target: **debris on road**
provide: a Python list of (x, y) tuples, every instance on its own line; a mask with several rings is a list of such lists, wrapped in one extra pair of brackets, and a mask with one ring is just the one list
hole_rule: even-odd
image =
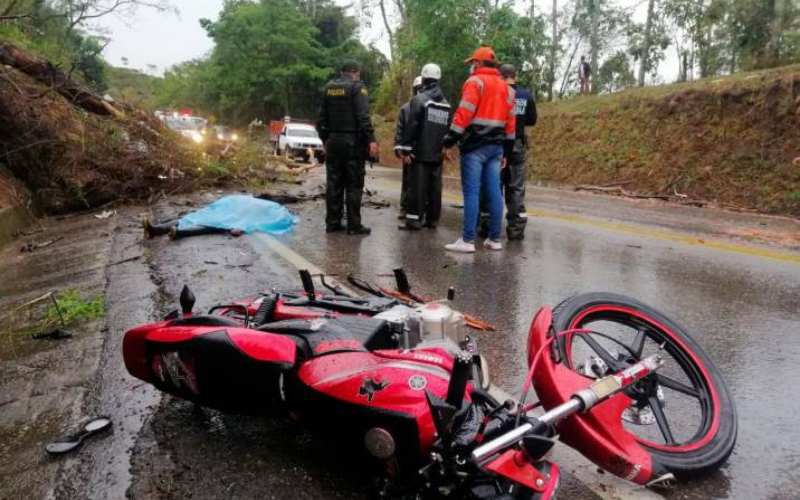
[(29, 242), (20, 248), (20, 252), (32, 252), (52, 245), (65, 238), (62, 236), (56, 238), (39, 243), (33, 242)]
[(46, 445), (45, 450), (52, 455), (58, 455), (70, 452), (77, 449), (87, 437), (94, 435), (111, 428), (112, 422), (110, 418), (105, 416), (98, 416), (84, 423), (78, 432), (60, 438)]
[(101, 220), (110, 218), (116, 215), (116, 210), (112, 211), (104, 211), (99, 214), (94, 215), (94, 217)]
[(50, 331), (31, 335), (31, 339), (38, 340), (60, 340), (65, 339), (72, 338), (72, 333), (62, 328), (57, 328)]

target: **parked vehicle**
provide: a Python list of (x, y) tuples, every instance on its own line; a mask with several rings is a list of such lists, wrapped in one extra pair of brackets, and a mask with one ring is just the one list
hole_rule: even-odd
[(236, 142), (239, 138), (238, 134), (229, 127), (221, 125), (213, 126), (213, 136), (217, 141), (225, 143)]
[(205, 142), (205, 130), (201, 127), (201, 122), (194, 120), (181, 117), (169, 117), (164, 120), (164, 122), (170, 129), (174, 130), (199, 146)]
[[(679, 479), (704, 475), (720, 467), (732, 452), (737, 434), (736, 411), (726, 385), (710, 358), (684, 330), (659, 312), (635, 300), (615, 294), (588, 294), (567, 299), (554, 309), (543, 308), (535, 315), (528, 337), (528, 374), (520, 401), (500, 401), (493, 396), (488, 368), (480, 353), (478, 336), (466, 330), (465, 316), (451, 308), (448, 300), (409, 307), (385, 296), (366, 299), (316, 292), (306, 271), (303, 292), (270, 292), (216, 306), (206, 314), (193, 314), (194, 296), (185, 286), (180, 298), (182, 313), (174, 312), (164, 321), (135, 328), (124, 334), (123, 353), (128, 372), (165, 392), (209, 407), (252, 413), (289, 415), (319, 433), (363, 450), (381, 465), (381, 496), (420, 500), (437, 498), (550, 500), (558, 488), (561, 470), (547, 458), (557, 436), (606, 470), (641, 485), (662, 486)], [(533, 381), (540, 402), (526, 406), (525, 399)], [(665, 408), (674, 410), (668, 419)]]
[(270, 122), (270, 139), (274, 154), (284, 156), (290, 159), (299, 158), (307, 162), (312, 158), (323, 161), (323, 144), (313, 124), (314, 123), (287, 119)]

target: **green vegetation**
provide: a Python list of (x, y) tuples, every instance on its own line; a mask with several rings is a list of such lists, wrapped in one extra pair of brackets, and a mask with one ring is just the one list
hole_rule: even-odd
[(59, 293), (54, 297), (58, 307), (57, 309), (54, 304), (47, 312), (45, 323), (48, 327), (57, 326), (61, 326), (62, 318), (64, 323), (68, 326), (72, 324), (102, 317), (106, 312), (105, 305), (101, 297), (85, 297), (81, 291), (76, 289), (70, 289)]
[(107, 92), (116, 99), (124, 102), (137, 108), (150, 111), (155, 109), (154, 98), (161, 82), (160, 78), (149, 75), (134, 69), (107, 66), (105, 69), (107, 84)]
[(313, 2), (313, 7), (290, 0), (263, 0), (259, 2), (226, 2), (217, 22), (205, 19), (200, 22), (216, 44), (209, 58), (179, 64), (167, 72), (157, 93), (156, 104), (164, 108), (190, 107), (204, 114), (214, 114), (220, 122), (242, 125), (260, 117), (279, 118), (286, 115), (302, 118), (314, 118), (319, 101), (319, 90), (346, 58), (357, 58), (364, 64), (363, 75), (368, 83), (376, 81), (381, 75), (386, 64), (385, 58), (377, 51), (363, 46), (356, 38), (357, 22), (331, 0)]
[(765, 211), (800, 216), (800, 198), (796, 195), (800, 180), (800, 169), (796, 163), (800, 157), (800, 99), (800, 64), (777, 69), (706, 79), (697, 82), (636, 89), (609, 95), (580, 97), (561, 102), (540, 104), (540, 123), (531, 131), (532, 147), (529, 174), (533, 180), (572, 185), (623, 182), (626, 190), (671, 195), (677, 194)]

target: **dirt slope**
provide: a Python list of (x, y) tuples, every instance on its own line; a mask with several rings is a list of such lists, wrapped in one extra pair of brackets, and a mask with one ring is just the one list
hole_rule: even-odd
[(187, 184), (196, 175), (201, 154), (185, 146), (157, 120), (140, 111), (121, 105), (125, 111), (117, 116), (103, 116), (83, 109), (51, 88), (10, 66), (0, 66), (0, 168), (5, 168), (31, 192), (35, 206), (48, 214), (90, 208), (121, 198), (143, 198), (163, 190), (169, 192)]
[(529, 174), (532, 179), (570, 185), (601, 184), (624, 181), (626, 190), (663, 194), (685, 194), (691, 197), (755, 208), (762, 211), (800, 215), (800, 65), (780, 69), (688, 83), (634, 90), (613, 95), (580, 97), (566, 102), (540, 105), (540, 122), (531, 133), (535, 146), (531, 156)]
[[(752, 208), (764, 212), (800, 215), (800, 64), (777, 69), (693, 82), (636, 89), (609, 95), (579, 97), (556, 103), (539, 103), (539, 124), (529, 132), (533, 147), (529, 156), (529, 177), (531, 181), (571, 186), (622, 183), (626, 191), (689, 198)], [(381, 145), (382, 162), (398, 168), (400, 163), (391, 155), (395, 117), (387, 117), (375, 126)], [(459, 169), (453, 164), (445, 170), (457, 175)]]

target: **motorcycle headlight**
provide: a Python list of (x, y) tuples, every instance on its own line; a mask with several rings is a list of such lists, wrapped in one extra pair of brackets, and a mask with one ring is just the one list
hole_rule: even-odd
[(218, 134), (217, 137), (218, 140), (223, 140), (223, 138), (224, 138), (222, 134)]
[(203, 136), (199, 133), (196, 132), (192, 134), (192, 139), (195, 143), (199, 144), (203, 142)]
[(238, 139), (238, 135), (234, 133), (235, 134), (232, 134), (231, 138), (233, 141), (237, 141)]

